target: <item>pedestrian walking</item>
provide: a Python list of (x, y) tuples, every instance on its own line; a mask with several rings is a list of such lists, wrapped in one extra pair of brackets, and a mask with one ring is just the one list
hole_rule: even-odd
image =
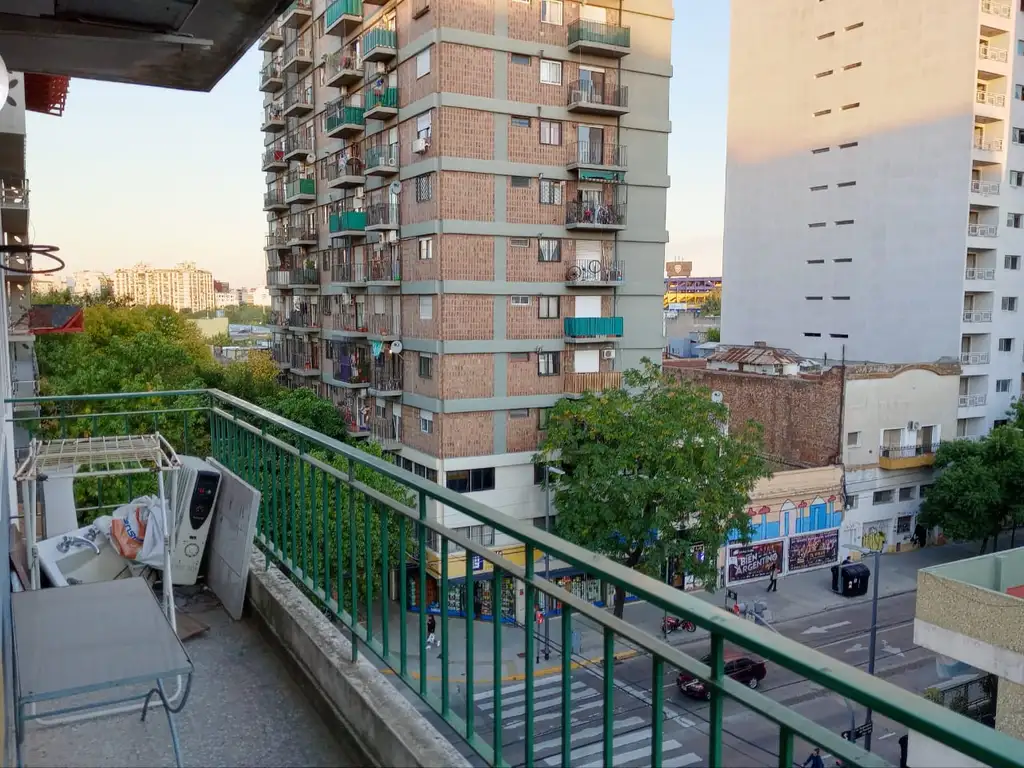
[(434, 615), (430, 614), (427, 620), (427, 632), (426, 645), (429, 646), (433, 644), (439, 646), (441, 645), (437, 640), (435, 635), (436, 627), (436, 621)]
[(803, 764), (803, 768), (824, 768), (824, 762), (821, 756), (820, 748), (815, 748), (815, 749)]
[(777, 587), (778, 569), (776, 565), (772, 565), (771, 569), (769, 573), (769, 584), (766, 592), (777, 592)]

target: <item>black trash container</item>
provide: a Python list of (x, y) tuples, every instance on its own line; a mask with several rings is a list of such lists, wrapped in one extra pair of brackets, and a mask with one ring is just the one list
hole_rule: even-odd
[(863, 563), (849, 563), (841, 565), (835, 565), (831, 567), (832, 581), (832, 590), (846, 597), (852, 597), (861, 596), (867, 593), (870, 576), (870, 570)]

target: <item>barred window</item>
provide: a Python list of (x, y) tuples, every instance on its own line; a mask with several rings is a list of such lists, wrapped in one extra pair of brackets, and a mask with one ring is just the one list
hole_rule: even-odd
[(539, 240), (539, 261), (544, 262), (561, 262), (560, 239), (555, 239), (543, 238)]
[(432, 199), (432, 175), (417, 176), (415, 182), (416, 202), (425, 202)]
[(563, 201), (563, 189), (561, 181), (554, 181), (546, 179), (541, 179), (539, 187), (540, 189), (540, 198), (539, 202), (542, 204), (561, 205)]

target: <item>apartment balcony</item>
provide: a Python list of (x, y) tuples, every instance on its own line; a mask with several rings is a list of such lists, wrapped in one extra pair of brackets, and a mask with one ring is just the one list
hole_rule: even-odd
[[(1011, 4), (1000, 0), (980, 0), (980, 9), (983, 14), (994, 16), (1004, 19), (1011, 19), (1012, 8)], [(1003, 25), (999, 26), (1001, 30)]]
[(281, 143), (276, 143), (265, 151), (262, 159), (261, 170), (264, 172), (273, 172), (286, 170), (288, 166), (288, 161), (284, 158), (286, 157), (285, 144)]
[(381, 89), (371, 88), (365, 91), (365, 100), (364, 119), (387, 120), (398, 115), (398, 87), (387, 87)]
[(961, 365), (965, 366), (972, 365), (986, 365), (990, 363), (990, 353), (984, 352), (975, 353), (971, 352), (964, 353), (961, 353), (960, 358)]
[(302, 246), (316, 246), (318, 243), (318, 234), (316, 228), (308, 223), (300, 225), (293, 225), (288, 227), (287, 234), (287, 243), (289, 247)]
[(349, 287), (365, 287), (367, 274), (367, 265), (361, 261), (341, 260), (333, 265), (331, 269), (331, 282), (340, 284)]
[(894, 447), (880, 446), (878, 456), (881, 469), (894, 470), (916, 468), (934, 465), (935, 455), (940, 444), (936, 442), (931, 444)]
[(337, 236), (362, 237), (365, 235), (367, 216), (366, 211), (348, 210), (329, 213), (328, 226), (330, 234)]
[(993, 281), (995, 278), (995, 268), (979, 268), (969, 267), (965, 269), (965, 279), (969, 281)]
[(998, 225), (992, 224), (968, 224), (967, 233), (968, 237), (993, 238), (998, 237)]
[(579, 179), (607, 182), (621, 182), (623, 173), (626, 169), (626, 146), (600, 142), (577, 142), (567, 145), (567, 170), (576, 172)]
[(318, 272), (315, 268), (307, 267), (282, 270), (286, 286), (291, 288), (302, 287), (315, 287), (319, 286), (319, 276)]
[(281, 58), (282, 64), (281, 69), (283, 73), (301, 75), (311, 68), (313, 64), (311, 45), (306, 41), (297, 39), (284, 48)]
[[(290, 287), (289, 274), (290, 270), (277, 268), (267, 269), (266, 276), (266, 283), (268, 288), (273, 289), (285, 289)], [(274, 325), (282, 325), (283, 323), (279, 322), (270, 324)], [(277, 319), (281, 320), (282, 316), (278, 313)]]
[(363, 49), (363, 60), (371, 62), (389, 62), (397, 56), (397, 35), (395, 30), (379, 26), (367, 31), (362, 37)]
[(324, 62), (325, 70), (325, 86), (335, 88), (340, 88), (358, 84), (362, 81), (364, 76), (362, 59), (357, 53), (355, 47), (347, 50), (338, 51), (328, 55)]
[(283, 109), (275, 104), (264, 108), (264, 117), (261, 126), (261, 132), (279, 133), (286, 128), (286, 121)]
[[(992, 182), (977, 180), (970, 181), (970, 190), (971, 194), (985, 196), (999, 196), (1001, 188), (1000, 182)], [(992, 205), (997, 204), (993, 201)]]
[(389, 247), (387, 251), (372, 255), (366, 266), (366, 280), (369, 285), (391, 287), (401, 285), (401, 257), (397, 247)]
[(370, 384), (370, 366), (368, 361), (362, 359), (353, 364), (349, 356), (345, 355), (345, 359), (333, 361), (333, 377), (340, 385), (352, 388), (368, 388)]
[(366, 183), (363, 159), (342, 154), (338, 154), (326, 160), (326, 177), (328, 189), (348, 189), (362, 186)]
[(565, 204), (566, 220), (566, 230), (612, 231), (622, 230), (626, 228), (626, 216), (627, 208), (625, 203), (609, 204), (597, 204), (581, 201), (570, 201)]
[(988, 323), (992, 322), (992, 310), (964, 310), (963, 315), (963, 322), (968, 323)]
[(273, 189), (264, 194), (264, 201), (263, 210), (268, 212), (279, 211), (284, 211), (288, 210), (289, 206), (285, 199), (284, 189)]
[(280, 368), (286, 368), (290, 367), (291, 357), (289, 353), (285, 350), (284, 345), (279, 343), (280, 344), (274, 344), (271, 350), (271, 357), (279, 369)]
[(615, 116), (623, 115), (629, 112), (628, 103), (628, 88), (624, 86), (619, 86), (587, 80), (571, 82), (568, 87), (567, 102), (568, 112)]
[(977, 89), (976, 94), (976, 101), (974, 111), (975, 122), (985, 124), (1005, 119), (1006, 115), (1005, 110), (1007, 99), (1005, 93), (997, 93), (984, 89)]
[(630, 53), (630, 28), (598, 22), (579, 19), (570, 23), (568, 27), (568, 50), (572, 53), (579, 53), (611, 58), (621, 58)]
[(325, 105), (325, 131), (328, 138), (340, 138), (358, 135), (364, 131), (365, 125), (363, 107), (347, 105), (341, 99)]
[(368, 206), (366, 212), (366, 231), (397, 231), (399, 228), (399, 207), (397, 204), (385, 203), (376, 203)]
[(397, 450), (401, 448), (401, 420), (394, 418), (386, 418), (374, 417), (371, 424), (370, 438), (379, 443), (383, 450)]
[[(286, 314), (281, 310), (272, 310), (268, 315), (267, 326), (276, 331), (282, 331), (287, 327)], [(268, 278), (268, 285), (269, 287), (270, 276), (273, 270), (267, 272)]]
[(258, 50), (266, 52), (273, 52), (279, 49), (284, 43), (284, 39), (282, 30), (279, 24), (275, 23), (263, 33), (258, 44)]
[(306, 352), (294, 352), (292, 355), (290, 369), (292, 373), (301, 376), (320, 376), (320, 364), (319, 353), (314, 354)]
[(284, 195), (284, 201), (289, 205), (293, 203), (315, 202), (316, 198), (315, 180), (312, 175), (304, 178), (291, 179), (287, 182)]
[[(390, 350), (385, 350), (382, 355), (376, 358), (371, 370), (369, 394), (382, 397), (389, 396), (401, 396), (403, 388), (403, 365), (401, 356), (390, 352)], [(384, 360), (378, 365), (376, 360)]]
[(564, 342), (576, 344), (583, 343), (595, 343), (613, 340), (623, 335), (624, 322), (622, 317), (594, 317), (578, 318), (566, 317), (563, 321)]
[(579, 373), (563, 373), (564, 387), (564, 393), (568, 396), (580, 396), (588, 392), (601, 392), (606, 390), (622, 388), (622, 371), (607, 371), (605, 372)]
[(284, 99), (284, 107), (283, 112), (284, 116), (289, 118), (296, 117), (303, 117), (311, 113), (314, 109), (313, 86), (295, 86), (286, 93)]
[(0, 208), (4, 215), (3, 227), (9, 231), (26, 232), (28, 227), (29, 191), (28, 180), (5, 178), (0, 181)]
[(285, 11), (282, 15), (280, 23), (282, 27), (297, 29), (309, 23), (312, 18), (312, 4), (311, 0), (295, 0)]
[(987, 394), (967, 394), (965, 395), (959, 395), (958, 404), (958, 408), (964, 409), (967, 408), (983, 408), (987, 406)]
[(995, 47), (984, 43), (979, 45), (978, 58), (985, 61), (1000, 63), (1007, 63), (1009, 60), (1009, 55), (1007, 49)]
[[(397, 340), (401, 335), (401, 312), (397, 300), (383, 311), (370, 313), (368, 317), (368, 338), (378, 341), (390, 341)], [(371, 304), (373, 299), (371, 296)]]
[(283, 228), (275, 231), (271, 231), (266, 238), (265, 250), (269, 251), (282, 250), (286, 250), (289, 248), (288, 241), (288, 232)]
[(363, 22), (363, 0), (335, 0), (327, 5), (324, 17), (324, 34), (346, 37)]
[(284, 147), (284, 160), (288, 162), (295, 161), (309, 164), (315, 161), (315, 154), (313, 150), (313, 144), (305, 134), (293, 134), (285, 138)]
[(364, 157), (365, 175), (370, 176), (390, 176), (398, 173), (399, 152), (397, 143), (372, 146), (367, 148)]
[(331, 327), (335, 334), (358, 338), (365, 338), (369, 330), (367, 317), (362, 305), (355, 305), (349, 304), (342, 307), (332, 315)]
[(592, 288), (597, 287), (616, 287), (622, 284), (624, 280), (624, 261), (606, 261), (596, 260), (579, 260), (567, 268), (565, 282), (568, 287)]
[(1003, 139), (999, 138), (990, 139), (976, 138), (973, 143), (973, 149), (985, 152), (1002, 152), (1004, 147)]
[(274, 61), (269, 63), (260, 70), (259, 91), (266, 93), (276, 93), (284, 88), (284, 80), (281, 66), (279, 61)]
[(302, 309), (297, 309), (290, 312), (287, 321), (288, 329), (297, 332), (305, 332), (316, 331), (320, 329), (320, 323), (319, 314), (310, 307)]

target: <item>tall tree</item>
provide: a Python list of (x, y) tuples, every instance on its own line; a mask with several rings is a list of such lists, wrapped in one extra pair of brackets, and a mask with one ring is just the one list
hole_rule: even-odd
[[(726, 406), (712, 402), (708, 391), (664, 374), (656, 364), (645, 358), (640, 369), (625, 372), (626, 388), (586, 394), (579, 400), (562, 399), (554, 408), (537, 461), (558, 465), (564, 473), (555, 488), (556, 532), (567, 539), (652, 576), (660, 576), (668, 559), (678, 559), (685, 569), (706, 584), (717, 584), (717, 558), (698, 556), (697, 544), (707, 553), (717, 553), (732, 531), (749, 538), (748, 497), (756, 482), (770, 473), (762, 455), (763, 444), (759, 424), (729, 424)], [(621, 618), (626, 592), (618, 587), (614, 601), (614, 613)]]
[(721, 289), (717, 288), (711, 292), (701, 306), (701, 312), (703, 315), (718, 316), (721, 314)]

